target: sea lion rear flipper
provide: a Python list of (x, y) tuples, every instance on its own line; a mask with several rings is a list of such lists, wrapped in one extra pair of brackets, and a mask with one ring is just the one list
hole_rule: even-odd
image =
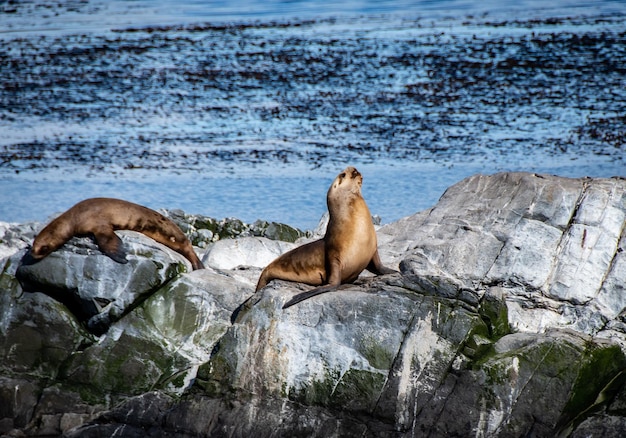
[(97, 244), (101, 251), (115, 261), (124, 264), (128, 263), (126, 257), (126, 253), (123, 248), (123, 242), (111, 229), (110, 232), (93, 233)]
[(377, 249), (372, 258), (366, 269), (376, 275), (380, 275), (398, 273), (398, 271), (384, 266), (381, 261)]
[(310, 291), (304, 292), (296, 295), (289, 301), (283, 305), (283, 309), (290, 307), (300, 302), (315, 296), (337, 289), (340, 285), (332, 285), (328, 284), (330, 285), (321, 286), (314, 289)]
[(341, 284), (341, 262), (339, 257), (335, 257), (331, 255), (327, 257), (328, 269), (327, 267), (328, 275), (328, 284), (317, 287), (313, 290), (296, 295), (283, 306), (283, 309), (290, 307), (302, 301), (317, 295), (337, 289)]

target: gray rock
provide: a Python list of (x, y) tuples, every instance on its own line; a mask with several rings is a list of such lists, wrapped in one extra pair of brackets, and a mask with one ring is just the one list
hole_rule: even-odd
[(12, 223), (0, 222), (0, 269), (3, 269), (3, 261), (5, 261), (14, 254), (26, 248), (30, 245), (41, 224), (35, 223), (16, 224)]
[(174, 395), (180, 395), (193, 381), (199, 366), (208, 361), (215, 345), (230, 326), (231, 315), (240, 303), (251, 295), (250, 287), (237, 282), (230, 276), (206, 269), (182, 275), (156, 292), (121, 320), (114, 323), (106, 334), (96, 343), (75, 354), (67, 361), (60, 379), (83, 387), (92, 399), (101, 400), (136, 395), (152, 389), (158, 389)]
[(259, 237), (265, 237), (272, 240), (279, 240), (289, 242), (293, 242), (307, 234), (300, 230), (281, 223), (258, 220), (251, 224), (247, 224), (236, 218), (225, 218), (220, 220), (200, 215), (187, 214), (180, 210), (165, 210), (161, 212), (174, 221), (186, 234), (194, 246), (204, 248), (215, 242), (224, 239), (229, 239), (254, 236)]
[(556, 436), (589, 409), (602, 391), (624, 367), (626, 360), (622, 351), (615, 344), (594, 341), (590, 338), (559, 330), (542, 335), (536, 334), (515, 334), (507, 336), (498, 341), (495, 354), (489, 354), (474, 362), (468, 369), (451, 373), (422, 413), (416, 426), (417, 430), (430, 430), (433, 435), (440, 436), (478, 434), (484, 436)]
[(38, 401), (41, 389), (38, 385), (30, 380), (24, 379), (15, 379), (4, 377), (0, 377), (0, 434), (4, 435), (14, 430), (25, 429), (33, 418), (33, 413)]
[(35, 264), (20, 266), (17, 273), (24, 288), (29, 291), (43, 292), (62, 302), (82, 321), (86, 321), (87, 326), (93, 333), (100, 334), (106, 332), (111, 323), (117, 320), (144, 299), (181, 272), (191, 271), (191, 264), (181, 255), (143, 235), (132, 231), (118, 231), (128, 255), (128, 263), (122, 264), (114, 261), (99, 251), (94, 242), (89, 238), (74, 238), (61, 248)]
[(61, 303), (46, 295), (39, 293), (23, 293), (15, 277), (15, 272), (20, 258), (19, 253), (5, 260), (4, 269), (0, 274), (0, 374), (4, 376), (12, 376), (24, 373), (46, 379), (56, 379), (65, 360), (83, 345), (93, 342), (92, 338), (81, 326), (73, 314)]
[(621, 438), (626, 436), (626, 418), (622, 416), (615, 416), (603, 414), (591, 417), (582, 422), (570, 436), (573, 438)]
[(354, 283), (282, 310), (287, 299), (311, 286), (275, 281), (256, 294), (253, 288), (263, 265), (292, 246), (252, 236), (252, 228), (236, 220), (225, 221), (214, 230), (181, 212), (175, 212), (190, 233), (209, 229), (213, 240), (224, 230), (239, 238), (212, 242), (205, 256), (208, 269), (185, 273), (186, 261), (166, 251), (147, 250), (149, 243), (125, 237), (135, 248), (127, 275), (109, 266), (89, 241), (68, 246), (52, 268), (29, 278), (51, 282), (58, 288), (97, 290), (95, 271), (106, 287), (83, 297), (94, 306), (124, 303), (109, 319), (110, 328), (97, 338), (86, 331), (80, 321), (101, 315), (75, 316), (75, 309), (41, 293), (24, 293), (14, 277), (25, 238), (14, 233), (0, 264), (0, 357), (0, 432), (16, 435), (111, 436), (357, 436), (361, 437), (456, 436), (589, 436), (600, 431), (606, 436), (620, 436), (626, 416), (626, 264), (625, 258), (626, 181), (622, 179), (570, 179), (521, 173), (473, 176), (449, 188), (435, 207), (378, 229), (379, 249), (384, 265), (400, 268), (401, 273), (379, 277), (364, 275)]
[(258, 220), (250, 226), (252, 234), (255, 236), (262, 236), (272, 240), (275, 240), (287, 242), (294, 242), (298, 239), (305, 236), (307, 234), (300, 230), (281, 223), (261, 221), (262, 220)]
[[(31, 421), (27, 428), (28, 435), (41, 436), (58, 436), (65, 432), (79, 427), (96, 418), (98, 414), (105, 406), (85, 402), (79, 394), (65, 388), (60, 385), (45, 388), (42, 392), (35, 407), (33, 417), (40, 421)], [(72, 406), (72, 412), (67, 412), (67, 406)]]
[(490, 176), (478, 175), (467, 179), (448, 189), (436, 206), (431, 209), (382, 228), (379, 237), (383, 257), (400, 261), (403, 274), (417, 283), (452, 284), (470, 293), (469, 302), (479, 299), (487, 288), (497, 286), (505, 294), (512, 326), (520, 331), (539, 332), (555, 327), (572, 328), (591, 335), (600, 335), (609, 321), (614, 320), (626, 306), (624, 290), (626, 279), (624, 222), (626, 218), (626, 181), (622, 179), (572, 179), (521, 173), (504, 173)]

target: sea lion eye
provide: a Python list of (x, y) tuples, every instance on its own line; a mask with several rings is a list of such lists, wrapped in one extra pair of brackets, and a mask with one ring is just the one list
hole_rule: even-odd
[(343, 173), (339, 174), (339, 178), (342, 179), (346, 177), (346, 173), (345, 172), (341, 172)]

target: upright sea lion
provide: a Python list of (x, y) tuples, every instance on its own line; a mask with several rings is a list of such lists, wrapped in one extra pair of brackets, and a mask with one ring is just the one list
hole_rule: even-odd
[(313, 296), (333, 290), (342, 284), (353, 282), (364, 269), (379, 275), (398, 272), (382, 265), (377, 249), (377, 239), (370, 212), (361, 194), (362, 176), (355, 167), (348, 167), (335, 178), (327, 193), (327, 202), (330, 218), (324, 238), (298, 247), (282, 255), (269, 264), (262, 272), (256, 287), (257, 291), (266, 286), (269, 281), (276, 279), (300, 282), (319, 287), (310, 291), (296, 295), (282, 307), (286, 308)]
[(205, 268), (194, 251), (191, 243), (177, 225), (169, 219), (157, 212), (146, 207), (123, 200), (110, 198), (92, 198), (81, 201), (52, 221), (40, 231), (34, 240), (32, 247), (23, 259), (23, 263), (31, 264), (42, 259), (59, 248), (73, 236), (92, 235), (101, 251), (115, 261), (121, 263), (128, 263), (121, 239), (115, 234), (114, 230), (131, 230), (139, 232), (167, 246), (187, 258), (191, 263), (194, 270)]

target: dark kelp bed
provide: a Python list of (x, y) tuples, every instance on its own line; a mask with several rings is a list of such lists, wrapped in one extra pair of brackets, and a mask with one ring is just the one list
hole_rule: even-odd
[[(0, 60), (0, 182), (11, 191), (0, 194), (0, 220), (42, 219), (85, 196), (122, 191), (128, 198), (157, 207), (182, 207), (198, 213), (233, 215), (249, 220), (284, 208), (271, 218), (310, 228), (324, 211), (324, 192), (335, 174), (347, 164), (364, 167), (366, 194), (391, 198), (371, 209), (389, 221), (433, 204), (446, 186), (471, 173), (517, 170), (558, 173), (567, 176), (623, 176), (626, 117), (626, 14), (507, 20), (486, 15), (434, 20), (378, 16), (122, 27), (102, 32), (5, 33)], [(426, 204), (401, 207), (408, 194), (419, 191), (423, 187)], [(31, 202), (43, 198), (34, 214)], [(245, 202), (232, 201), (242, 191)], [(195, 208), (176, 199), (191, 199)], [(216, 208), (217, 203), (237, 208)]]

